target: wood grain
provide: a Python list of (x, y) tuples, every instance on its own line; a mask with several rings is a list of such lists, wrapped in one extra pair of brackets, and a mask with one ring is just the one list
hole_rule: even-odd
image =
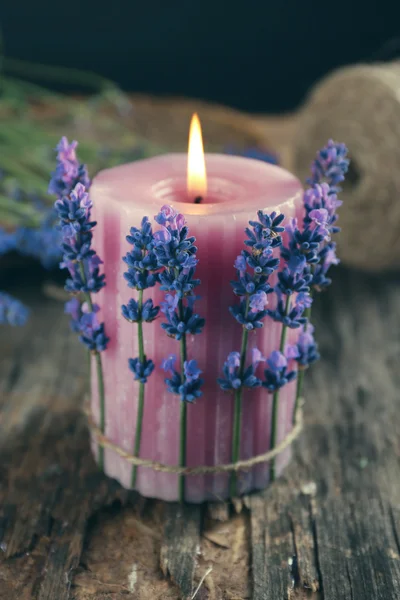
[(165, 576), (170, 576), (173, 581), (179, 586), (184, 600), (190, 599), (193, 591), (193, 587), (194, 577), (197, 559), (200, 547), (200, 530), (202, 509), (201, 506), (191, 505), (180, 505), (172, 502), (165, 507), (166, 515), (164, 537), (161, 549), (161, 568)]

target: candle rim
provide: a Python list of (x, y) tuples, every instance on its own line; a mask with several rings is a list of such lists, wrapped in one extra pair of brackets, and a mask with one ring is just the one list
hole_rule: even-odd
[[(205, 216), (230, 213), (235, 214), (246, 212), (253, 206), (258, 210), (269, 210), (272, 206), (284, 213), (284, 206), (292, 206), (303, 190), (300, 180), (287, 169), (251, 158), (214, 153), (205, 153), (210, 193), (212, 193), (214, 181), (224, 181), (228, 190), (238, 189), (236, 196), (212, 203), (208, 202), (197, 204), (179, 199), (184, 195), (182, 186), (186, 184), (187, 153), (168, 153), (102, 170), (94, 177), (92, 185), (92, 194), (106, 196), (110, 204), (125, 204), (134, 208), (142, 208), (141, 203), (145, 201), (149, 214), (158, 210), (164, 204), (170, 204), (185, 215)], [(152, 167), (158, 163), (161, 172), (165, 162), (165, 175), (152, 180)], [(136, 191), (133, 183), (131, 190), (125, 185), (128, 180), (133, 180), (136, 169), (139, 173), (139, 185)], [(178, 187), (174, 188), (179, 198), (175, 200), (172, 189), (170, 196), (162, 192), (164, 183), (166, 190), (172, 181)], [(232, 180), (230, 169), (233, 163), (237, 163), (234, 170), (235, 176)], [(277, 189), (275, 193), (267, 188), (276, 183)], [(228, 171), (228, 175), (220, 174), (222, 166)], [(246, 187), (250, 185), (254, 188), (250, 196)], [(263, 177), (265, 182), (265, 193), (263, 186)]]

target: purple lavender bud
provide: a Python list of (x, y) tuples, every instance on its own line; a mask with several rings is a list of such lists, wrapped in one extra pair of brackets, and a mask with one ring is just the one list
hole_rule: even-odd
[(318, 233), (326, 240), (329, 240), (330, 236), (330, 232), (328, 228), (328, 224), (329, 214), (326, 209), (322, 208), (323, 209), (314, 209), (310, 211), (308, 216), (311, 221), (311, 229), (313, 230), (318, 229)]
[(239, 271), (240, 275), (240, 277), (243, 277), (247, 269), (247, 263), (245, 257), (241, 255), (238, 255), (233, 266)]
[(296, 344), (292, 345), (286, 345), (285, 350), (285, 357), (289, 360), (297, 359), (299, 356), (299, 352), (298, 348)]
[(171, 226), (175, 224), (178, 214), (176, 210), (172, 206), (168, 205), (164, 205), (159, 212), (154, 218), (157, 223), (165, 227), (168, 222)]
[(297, 362), (303, 367), (307, 367), (314, 362), (319, 359), (318, 346), (315, 341), (313, 334), (315, 328), (309, 323), (305, 331), (300, 334), (297, 344), (298, 354), (296, 358)]
[(143, 383), (147, 383), (148, 378), (152, 373), (155, 367), (153, 361), (145, 359), (142, 362), (138, 357), (133, 359), (132, 358), (128, 359), (128, 364), (129, 368), (134, 375), (134, 379)]
[(313, 302), (313, 300), (310, 294), (305, 292), (301, 292), (297, 295), (296, 300), (296, 307), (303, 312), (305, 309), (310, 308)]
[(198, 368), (197, 361), (193, 359), (194, 360), (186, 361), (184, 363), (184, 372), (186, 381), (189, 382), (193, 381), (198, 379), (202, 371)]
[(255, 313), (263, 311), (268, 302), (268, 298), (266, 293), (264, 291), (260, 291), (250, 297), (250, 302), (249, 302), (251, 313)]
[(326, 208), (326, 204), (329, 200), (329, 195), (331, 190), (330, 186), (326, 183), (319, 184), (317, 183), (312, 187), (305, 191), (303, 199), (306, 208), (308, 212), (315, 209)]
[(194, 255), (188, 255), (187, 257), (181, 265), (184, 274), (188, 274), (190, 270), (195, 268), (199, 261), (198, 260)]
[(176, 355), (170, 354), (161, 364), (161, 368), (166, 372), (175, 372), (175, 366), (177, 359)]
[(240, 364), (240, 353), (238, 352), (233, 351), (228, 355), (226, 363), (228, 367), (229, 373), (233, 374), (234, 373), (236, 368), (239, 368)]
[(160, 303), (161, 305), (161, 311), (165, 314), (170, 313), (174, 313), (177, 307), (179, 302), (179, 298), (177, 295), (167, 294), (165, 296), (165, 301)]
[(252, 352), (252, 364), (254, 371), (256, 370), (258, 365), (262, 362), (266, 362), (266, 359), (258, 348), (253, 348), (251, 352)]
[(296, 377), (296, 372), (294, 371), (287, 372), (287, 359), (280, 351), (273, 351), (267, 360), (268, 368), (264, 372), (265, 379), (262, 382), (262, 386), (266, 388), (271, 393), (275, 392), (282, 387), (291, 381)]
[(161, 227), (163, 228), (159, 230), (154, 233), (154, 240), (156, 244), (157, 245), (161, 245), (168, 244), (172, 241), (172, 236), (168, 229), (165, 227)]
[(277, 351), (273, 351), (270, 355), (267, 360), (268, 365), (272, 371), (278, 371), (286, 367), (287, 367), (287, 361), (285, 357), (281, 352)]
[(64, 135), (60, 140), (56, 148), (58, 152), (57, 158), (62, 161), (75, 162), (77, 161), (76, 153), (76, 149), (78, 145), (78, 141), (72, 141), (70, 144), (67, 139)]

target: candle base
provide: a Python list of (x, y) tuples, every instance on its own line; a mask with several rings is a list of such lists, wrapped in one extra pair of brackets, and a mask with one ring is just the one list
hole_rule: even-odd
[[(96, 425), (91, 415), (87, 414), (91, 432), (92, 450), (98, 463), (101, 449), (106, 457), (105, 473), (118, 481), (124, 487), (128, 489), (134, 489), (145, 496), (168, 501), (175, 501), (179, 499), (181, 486), (179, 482), (184, 481), (185, 496), (184, 501), (191, 503), (201, 503), (205, 501), (219, 501), (243, 495), (256, 490), (264, 489), (270, 483), (269, 470), (265, 471), (264, 477), (255, 478), (256, 470), (266, 466), (273, 461), (275, 462), (275, 475), (279, 476), (290, 461), (292, 453), (292, 444), (302, 431), (303, 424), (301, 408), (297, 415), (296, 423), (285, 435), (275, 448), (266, 453), (232, 463), (212, 466), (206, 465), (201, 465), (193, 467), (182, 467), (164, 464), (159, 462), (140, 458), (126, 451), (104, 435)], [(133, 465), (138, 469), (152, 470), (156, 473), (166, 474), (170, 477), (176, 478), (176, 493), (169, 494), (166, 489), (160, 488), (160, 492), (154, 494), (150, 489), (142, 489), (137, 484), (133, 485), (131, 474)], [(211, 477), (224, 475), (225, 484), (216, 494)], [(229, 484), (229, 476), (235, 472), (235, 489), (234, 494)], [(203, 476), (205, 485), (200, 488), (195, 479)], [(197, 484), (191, 487), (191, 482)]]

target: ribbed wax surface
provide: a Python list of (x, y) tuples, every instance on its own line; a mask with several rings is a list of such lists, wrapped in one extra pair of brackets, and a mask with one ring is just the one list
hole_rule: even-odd
[[(238, 301), (229, 283), (235, 277), (234, 260), (244, 246), (244, 229), (260, 209), (281, 211), (288, 218), (302, 215), (302, 188), (297, 178), (280, 168), (250, 159), (218, 155), (205, 155), (210, 192), (203, 203), (195, 204), (187, 199), (185, 191), (186, 155), (172, 154), (105, 170), (96, 177), (91, 188), (91, 196), (94, 206), (93, 215), (98, 223), (95, 231), (94, 246), (102, 260), (107, 284), (98, 297), (110, 344), (102, 355), (106, 396), (106, 436), (129, 452), (133, 452), (137, 411), (138, 386), (128, 368), (128, 359), (138, 356), (137, 326), (126, 321), (121, 314), (121, 306), (138, 293), (128, 287), (123, 276), (126, 266), (122, 258), (131, 248), (125, 238), (131, 226), (139, 227), (143, 215), (153, 219), (163, 204), (170, 204), (186, 216), (191, 235), (196, 236), (199, 262), (196, 274), (202, 281), (196, 292), (200, 297), (195, 310), (207, 320), (202, 334), (187, 339), (188, 358), (197, 360), (205, 378), (202, 397), (188, 407), (187, 444), (187, 466), (214, 465), (231, 462), (233, 395), (222, 391), (216, 382), (229, 352), (240, 349), (241, 327), (229, 313), (228, 307)], [(145, 402), (140, 457), (172, 465), (178, 465), (180, 399), (166, 391), (164, 372), (160, 368), (161, 361), (171, 353), (179, 354), (179, 344), (161, 329), (161, 317), (152, 323), (143, 323), (145, 354), (155, 362), (156, 368), (145, 387)], [(272, 396), (263, 389), (244, 391), (241, 442), (241, 458), (247, 458), (268, 451), (270, 442)], [(185, 501), (196, 503), (229, 497), (229, 474), (186, 476)], [(136, 488), (142, 495), (172, 501), (178, 498), (178, 476), (138, 467)], [(281, 326), (266, 318), (264, 328), (249, 336), (249, 348), (256, 346), (266, 355), (279, 348)], [(280, 390), (278, 442), (291, 430), (295, 391), (295, 382)], [(266, 487), (268, 482), (269, 465), (264, 464), (239, 474), (238, 492), (243, 493)], [(111, 450), (105, 449), (105, 472), (130, 488), (132, 467)], [(93, 369), (92, 408), (95, 419), (99, 414), (96, 377)], [(144, 292), (144, 300), (151, 297), (157, 306), (164, 294), (154, 287)], [(291, 456), (287, 449), (275, 462), (279, 474)], [(287, 341), (294, 341), (300, 332), (291, 330)]]

